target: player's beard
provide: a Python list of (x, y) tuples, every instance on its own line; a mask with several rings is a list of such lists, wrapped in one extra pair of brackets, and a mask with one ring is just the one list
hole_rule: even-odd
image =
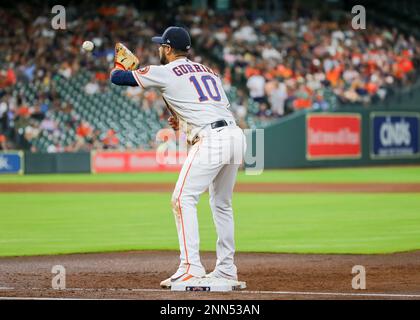
[(160, 62), (162, 65), (166, 65), (168, 62), (167, 56), (166, 55), (164, 51), (162, 50), (160, 54)]

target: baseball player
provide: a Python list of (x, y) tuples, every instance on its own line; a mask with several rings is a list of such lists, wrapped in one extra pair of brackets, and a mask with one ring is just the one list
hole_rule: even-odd
[[(234, 222), (232, 206), (232, 194), (238, 169), (242, 162), (245, 149), (245, 140), (243, 132), (237, 125), (229, 108), (230, 104), (223, 89), (221, 79), (212, 69), (188, 59), (187, 55), (191, 45), (190, 37), (187, 31), (180, 27), (168, 27), (162, 36), (153, 37), (152, 41), (159, 44), (159, 56), (161, 65), (152, 65), (137, 69), (138, 59), (121, 44), (117, 44), (116, 49), (115, 65), (110, 75), (112, 83), (119, 85), (140, 86), (144, 88), (155, 88), (160, 91), (172, 115), (168, 120), (174, 130), (182, 129), (186, 132), (189, 148), (187, 158), (182, 168), (172, 196), (172, 206), (178, 234), (180, 251), (180, 264), (177, 271), (169, 278), (161, 282), (162, 287), (169, 288), (176, 282), (183, 282), (205, 277), (225, 281), (243, 288), (245, 283), (238, 281), (236, 267), (234, 263)], [(199, 232), (196, 207), (200, 195), (209, 188), (211, 209), (218, 236), (216, 247), (217, 259), (214, 271), (207, 275), (200, 260), (199, 249)]]

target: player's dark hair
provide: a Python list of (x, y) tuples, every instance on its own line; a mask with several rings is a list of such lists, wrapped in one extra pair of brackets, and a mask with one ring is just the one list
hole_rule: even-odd
[(175, 56), (186, 56), (188, 55), (188, 51), (181, 50), (173, 48), (172, 49)]

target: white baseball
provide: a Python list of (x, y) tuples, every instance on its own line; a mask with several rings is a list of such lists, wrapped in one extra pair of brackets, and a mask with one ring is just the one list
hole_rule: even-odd
[(94, 47), (94, 43), (91, 41), (84, 41), (82, 47), (84, 50), (88, 51), (92, 51)]

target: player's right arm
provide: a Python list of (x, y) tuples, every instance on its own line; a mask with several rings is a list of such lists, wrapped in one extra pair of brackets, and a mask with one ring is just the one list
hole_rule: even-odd
[(132, 71), (133, 76), (138, 85), (144, 88), (156, 88), (162, 90), (168, 85), (168, 79), (170, 78), (170, 74), (168, 73), (168, 69), (163, 66), (151, 65)]
[(127, 71), (119, 69), (113, 69), (111, 72), (110, 79), (112, 83), (117, 85), (132, 86), (138, 86), (138, 84), (135, 79), (131, 71)]
[(110, 76), (111, 82), (117, 85), (136, 86), (140, 86), (144, 88), (154, 88), (163, 89), (167, 85), (168, 77), (167, 70), (162, 66), (157, 66), (153, 65), (144, 67), (133, 71), (125, 70), (117, 64), (111, 72)]

